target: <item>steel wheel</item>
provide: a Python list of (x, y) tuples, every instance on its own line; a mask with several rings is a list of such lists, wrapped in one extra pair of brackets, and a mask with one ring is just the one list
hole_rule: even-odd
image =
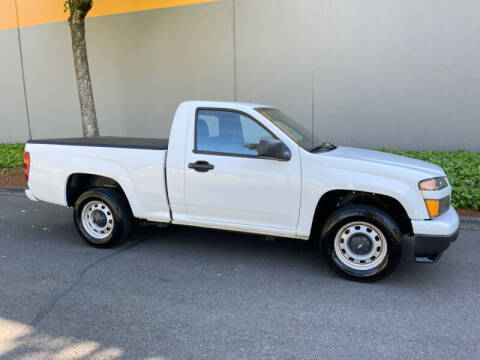
[(84, 230), (93, 238), (100, 241), (107, 240), (114, 228), (114, 218), (111, 210), (103, 201), (94, 200), (86, 204), (83, 208), (81, 215), (81, 220)]
[(357, 270), (368, 270), (373, 269), (381, 264), (387, 255), (387, 242), (383, 233), (376, 227), (370, 223), (358, 221), (348, 223), (339, 229), (334, 240), (334, 248), (336, 256), (340, 262), (350, 268)]

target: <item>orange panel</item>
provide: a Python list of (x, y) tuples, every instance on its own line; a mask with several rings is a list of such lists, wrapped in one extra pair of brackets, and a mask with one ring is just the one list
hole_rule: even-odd
[(0, 29), (8, 29), (17, 27), (17, 22), (15, 4), (15, 0), (0, 0)]
[[(122, 0), (93, 0), (93, 9), (89, 12), (88, 17), (102, 16), (161, 8), (217, 1), (220, 0)], [(68, 13), (64, 13), (64, 0), (17, 0), (19, 15), (19, 21), (20, 27), (36, 25), (55, 22), (66, 21), (68, 17)], [(15, 8), (15, 0), (0, 0), (0, 30), (17, 27)]]
[[(218, 0), (134, 0), (136, 1), (128, 0), (97, 0), (93, 2), (95, 4), (91, 11), (91, 16), (101, 16), (119, 13), (123, 13), (170, 7), (188, 5), (207, 2), (220, 1)], [(32, 1), (36, 0), (29, 0)]]
[(62, 21), (66, 20), (68, 17), (66, 13), (64, 13), (63, 8), (64, 0), (43, 0), (39, 1), (31, 0), (16, 0), (18, 5), (19, 21), (20, 27), (36, 25), (46, 23)]

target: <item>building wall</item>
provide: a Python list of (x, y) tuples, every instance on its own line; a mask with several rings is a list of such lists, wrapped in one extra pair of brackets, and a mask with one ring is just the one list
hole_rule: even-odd
[[(100, 131), (104, 135), (167, 137), (176, 106), (182, 101), (192, 99), (253, 101), (280, 107), (322, 138), (337, 144), (371, 148), (386, 147), (412, 149), (467, 149), (480, 151), (480, 79), (476, 67), (480, 60), (480, 23), (475, 19), (480, 10), (480, 3), (475, 0), (464, 0), (461, 7), (454, 1), (404, 0), (400, 1), (362, 0), (223, 0), (216, 2), (96, 17), (87, 20), (87, 43)], [(82, 135), (68, 23), (58, 22), (20, 28), (27, 96), (32, 137), (39, 138)], [(0, 142), (23, 141), (29, 137), (23, 91), (17, 29), (0, 31), (0, 45), (7, 55), (0, 57)]]
[(18, 46), (17, 32), (13, 30), (0, 31), (0, 48), (2, 51), (0, 59), (0, 142), (12, 142), (23, 141), (28, 138), (28, 133), (25, 100), (22, 83), (20, 57)]

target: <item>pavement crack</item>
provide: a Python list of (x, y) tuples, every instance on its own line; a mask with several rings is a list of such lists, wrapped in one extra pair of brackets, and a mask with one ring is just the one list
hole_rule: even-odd
[(70, 285), (56, 296), (52, 300), (48, 306), (42, 310), (38, 312), (31, 324), (31, 325), (35, 327), (52, 311), (55, 306), (60, 300), (74, 289), (83, 279), (86, 273), (100, 263), (111, 258), (127, 251), (137, 246), (148, 239), (143, 239), (130, 245), (122, 248), (116, 251), (93, 261), (77, 273), (75, 278)]

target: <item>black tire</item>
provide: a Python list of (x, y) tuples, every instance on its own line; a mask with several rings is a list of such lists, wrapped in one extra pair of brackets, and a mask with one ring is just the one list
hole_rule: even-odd
[[(320, 237), (320, 245), (328, 264), (336, 273), (349, 280), (364, 282), (370, 282), (382, 279), (394, 271), (400, 262), (403, 252), (402, 233), (399, 227), (393, 219), (385, 212), (373, 206), (367, 205), (356, 204), (354, 205), (348, 205), (337, 210), (328, 218), (323, 226)], [(370, 224), (383, 235), (382, 241), (386, 241), (386, 254), (382, 252), (382, 257), (378, 256), (377, 260), (372, 255), (372, 260), (368, 259), (365, 261), (371, 261), (373, 268), (365, 270), (360, 268), (363, 264), (348, 264), (348, 254), (343, 256), (339, 249), (345, 254), (345, 250), (340, 249), (340, 243), (351, 243), (351, 239), (354, 235), (347, 235), (350, 224), (355, 228), (356, 222)], [(376, 239), (371, 239), (367, 237), (367, 244), (373, 252), (372, 243), (375, 248), (375, 241), (381, 241)], [(335, 249), (335, 240), (338, 235), (337, 252)], [(375, 261), (378, 261), (383, 259), (381, 262), (374, 266)], [(366, 225), (363, 229), (371, 231)], [(348, 239), (343, 241), (342, 237)]]
[[(89, 245), (99, 248), (110, 248), (125, 240), (130, 236), (133, 226), (133, 216), (128, 201), (123, 194), (113, 188), (103, 187), (91, 189), (80, 195), (75, 203), (73, 214), (74, 222), (78, 231), (81, 236)], [(98, 236), (106, 236), (100, 239), (91, 235), (95, 230), (92, 231), (92, 227), (82, 221), (82, 212), (86, 206), (96, 202), (100, 204), (106, 205), (102, 211), (106, 211), (108, 215), (108, 222), (112, 224), (111, 228), (108, 227), (108, 235), (98, 234)], [(107, 218), (105, 218), (105, 224), (107, 224)]]

